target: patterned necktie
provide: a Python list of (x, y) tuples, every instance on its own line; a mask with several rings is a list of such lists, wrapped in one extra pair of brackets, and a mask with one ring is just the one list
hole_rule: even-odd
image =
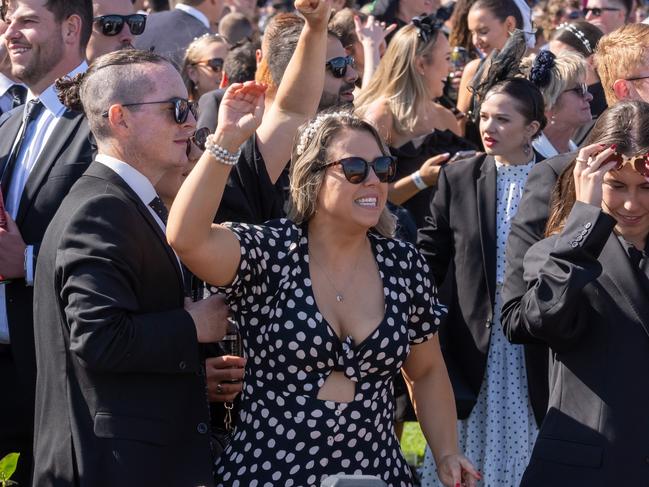
[(25, 103), (27, 93), (27, 89), (23, 86), (19, 85), (13, 85), (6, 91), (11, 95), (12, 99), (12, 109)]
[(45, 106), (37, 99), (32, 99), (27, 104), (24, 111), (23, 126), (19, 139), (6, 164), (2, 172), (0, 179), (0, 187), (4, 195), (8, 195), (11, 178), (15, 165), (17, 159), (30, 128), (31, 123), (36, 120)]
[(156, 195), (156, 197), (149, 203), (149, 207), (156, 213), (165, 225), (167, 224), (168, 212), (166, 207), (160, 197)]

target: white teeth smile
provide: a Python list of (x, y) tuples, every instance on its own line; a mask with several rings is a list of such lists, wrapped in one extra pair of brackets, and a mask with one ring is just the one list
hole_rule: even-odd
[(361, 206), (366, 207), (371, 207), (373, 208), (377, 206), (378, 200), (378, 199), (374, 197), (370, 197), (368, 198), (360, 198), (356, 200), (355, 199), (355, 203)]
[(10, 52), (18, 54), (26, 52), (30, 49), (24, 48), (12, 48)]

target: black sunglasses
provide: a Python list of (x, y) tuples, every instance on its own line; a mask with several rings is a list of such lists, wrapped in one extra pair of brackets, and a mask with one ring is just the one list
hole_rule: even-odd
[(209, 128), (203, 126), (203, 128), (196, 130), (194, 134), (189, 138), (186, 151), (187, 156), (189, 157), (192, 148), (191, 146), (192, 142), (196, 147), (202, 151), (206, 151), (206, 146), (207, 138), (211, 133)]
[[(196, 103), (183, 98), (174, 97), (168, 100), (121, 104), (122, 107), (156, 104), (172, 104), (174, 107), (174, 120), (177, 124), (181, 124), (185, 123), (190, 112), (191, 112), (195, 119), (198, 119), (198, 108)], [(103, 117), (108, 117), (108, 111), (102, 113)]]
[(92, 20), (100, 25), (103, 35), (108, 36), (116, 36), (121, 32), (125, 24), (128, 24), (130, 30), (133, 35), (140, 35), (144, 32), (146, 24), (146, 15), (140, 14), (125, 15), (110, 14), (96, 17)]
[(335, 78), (342, 78), (346, 75), (348, 66), (354, 67), (355, 61), (352, 56), (347, 56), (343, 57), (337, 57), (333, 58), (326, 62), (326, 68), (330, 70), (332, 74)]
[(221, 58), (211, 58), (211, 59), (199, 61), (192, 63), (192, 65), (201, 65), (206, 66), (210, 69), (215, 72), (221, 72), (225, 61)]
[(368, 175), (370, 166), (372, 167), (379, 181), (383, 183), (390, 181), (396, 172), (396, 158), (392, 156), (381, 156), (369, 162), (359, 157), (350, 157), (328, 163), (324, 165), (314, 168), (314, 171), (322, 170), (330, 166), (341, 165), (343, 170), (344, 175), (348, 182), (355, 184), (359, 184), (365, 181)]
[(575, 93), (582, 98), (584, 98), (589, 94), (588, 87), (586, 83), (580, 83), (575, 87), (570, 89), (564, 90), (564, 94), (566, 92), (573, 92)]
[(585, 18), (588, 14), (590, 11), (594, 17), (600, 17), (604, 11), (618, 11), (622, 10), (620, 8), (606, 7), (599, 7), (591, 8), (585, 7), (581, 10)]

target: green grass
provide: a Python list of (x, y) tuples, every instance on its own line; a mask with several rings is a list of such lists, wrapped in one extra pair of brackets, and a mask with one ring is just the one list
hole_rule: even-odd
[(401, 447), (409, 464), (413, 464), (415, 454), (417, 459), (415, 465), (418, 466), (422, 464), (426, 445), (426, 441), (421, 430), (418, 422), (405, 422), (403, 432), (401, 439)]

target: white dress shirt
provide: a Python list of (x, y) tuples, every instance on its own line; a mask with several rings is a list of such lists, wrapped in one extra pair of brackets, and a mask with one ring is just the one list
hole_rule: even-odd
[[(60, 119), (65, 111), (65, 106), (59, 101), (53, 83), (38, 97), (45, 107), (29, 129), (31, 133), (27, 134), (16, 160), (7, 194), (4, 196), (6, 210), (14, 220), (18, 212), (21, 198), (27, 181), (42, 151)], [(6, 308), (5, 285), (0, 283), (0, 343), (9, 343), (9, 332)], [(26, 274), (25, 278), (27, 285), (33, 285), (33, 247), (28, 245), (26, 259)], [(88, 67), (85, 61), (67, 75), (71, 77), (86, 71)], [(14, 143), (14, 149), (21, 135), (24, 127), (22, 126)], [(36, 98), (32, 93), (28, 92), (27, 101)]]
[(181, 10), (186, 13), (190, 15), (200, 21), (206, 28), (211, 29), (210, 21), (206, 15), (202, 12), (194, 7), (184, 4), (180, 3), (175, 6), (175, 9)]
[(105, 154), (97, 154), (94, 160), (106, 166), (112, 170), (123, 179), (126, 184), (132, 189), (147, 208), (158, 224), (164, 233), (166, 229), (165, 225), (153, 209), (148, 205), (152, 200), (158, 196), (156, 191), (149, 179), (132, 166), (125, 162)]
[[(532, 141), (532, 145), (534, 149), (546, 159), (560, 154), (543, 132), (542, 132), (537, 138)], [(569, 144), (570, 152), (576, 151), (578, 148), (576, 144), (570, 139)]]

